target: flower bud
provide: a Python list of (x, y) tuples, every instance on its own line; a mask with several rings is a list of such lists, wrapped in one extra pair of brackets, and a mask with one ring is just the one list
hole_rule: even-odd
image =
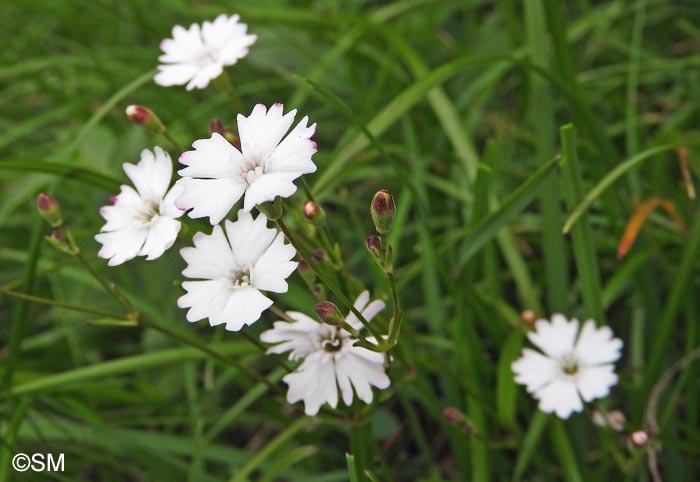
[(448, 406), (443, 409), (442, 414), (445, 420), (450, 423), (458, 427), (466, 433), (473, 433), (476, 431), (474, 426), (462, 411), (457, 408), (452, 406)]
[(65, 253), (73, 255), (78, 254), (80, 251), (76, 244), (69, 230), (65, 230), (66, 238), (58, 229), (54, 229), (45, 239), (55, 248)]
[(395, 216), (396, 210), (395, 202), (392, 193), (386, 189), (380, 189), (374, 196), (371, 203), (371, 215), (377, 232), (383, 235), (388, 233)]
[(531, 325), (535, 323), (537, 317), (534, 311), (529, 309), (524, 311), (521, 314), (521, 318), (523, 322), (527, 325)]
[(213, 133), (217, 133), (223, 136), (225, 132), (225, 127), (221, 119), (219, 118), (215, 118), (210, 121), (208, 128), (209, 132), (213, 134)]
[(40, 215), (54, 228), (61, 226), (63, 222), (61, 215), (59, 203), (52, 197), (45, 193), (40, 193), (37, 198), (37, 209)]
[(165, 127), (155, 113), (146, 107), (136, 104), (131, 104), (126, 109), (126, 114), (130, 121), (136, 124), (139, 124), (154, 132), (159, 134), (165, 132)]
[(317, 224), (321, 223), (325, 218), (325, 213), (323, 209), (319, 205), (312, 201), (306, 200), (303, 206), (303, 211), (304, 217), (308, 220)]
[(312, 258), (313, 256), (314, 260), (320, 263), (324, 263), (328, 261), (328, 256), (325, 250), (318, 248), (320, 249), (315, 249), (312, 253)]
[(369, 252), (374, 256), (381, 256), (382, 250), (382, 246), (383, 246), (381, 237), (374, 235), (369, 235), (366, 240), (366, 246)]
[(328, 301), (323, 301), (316, 303), (315, 310), (320, 319), (325, 323), (331, 325), (336, 326), (340, 326), (344, 320), (344, 318), (337, 306), (333, 303)]
[(297, 270), (304, 281), (309, 285), (313, 284), (315, 280), (316, 276), (315, 272), (311, 269), (308, 263), (302, 258), (298, 263)]
[(640, 448), (647, 444), (650, 438), (649, 433), (643, 430), (633, 431), (629, 436), (629, 439), (632, 444), (637, 447)]

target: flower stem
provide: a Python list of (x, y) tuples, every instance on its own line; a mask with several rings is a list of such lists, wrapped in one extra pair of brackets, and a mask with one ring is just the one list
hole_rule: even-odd
[(70, 310), (80, 312), (97, 315), (108, 318), (121, 319), (126, 318), (121, 314), (116, 314), (111, 312), (65, 303), (50, 299), (13, 291), (0, 287), (0, 293), (14, 298), (42, 304)]
[[(370, 331), (377, 341), (377, 351), (385, 351), (389, 348), (381, 335), (364, 317), (354, 306), (352, 302), (331, 282), (318, 266), (314, 259), (291, 231), (280, 217), (276, 222), (279, 227), (286, 237), (321, 280), (335, 295), (341, 303), (353, 313), (363, 325)], [(346, 322), (343, 322), (341, 327), (368, 345), (372, 344), (360, 335), (359, 332)]]
[(127, 310), (131, 313), (135, 313), (136, 311), (132, 304), (121, 294), (113, 284), (108, 282), (101, 274), (94, 270), (94, 269), (83, 256), (81, 253), (77, 253), (76, 256), (82, 265), (97, 282), (102, 286), (105, 291)]
[[(170, 133), (167, 129), (162, 132), (162, 134), (173, 146), (179, 153), (185, 152), (183, 148), (180, 144)], [(177, 164), (177, 159), (173, 159), (173, 163), (175, 168), (179, 167)]]
[(235, 93), (228, 71), (224, 70), (224, 72), (218, 77), (214, 81), (219, 88), (228, 96), (233, 105), (235, 113), (242, 113), (242, 105), (239, 97)]

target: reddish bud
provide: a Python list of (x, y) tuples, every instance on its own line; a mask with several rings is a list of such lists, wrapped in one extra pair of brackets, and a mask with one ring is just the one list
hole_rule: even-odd
[(221, 119), (219, 118), (215, 118), (210, 121), (208, 128), (209, 132), (213, 134), (213, 133), (217, 133), (223, 136), (225, 133), (225, 127)]
[(372, 200), (370, 212), (377, 232), (381, 234), (387, 234), (395, 217), (396, 207), (392, 193), (386, 189), (380, 189), (374, 196)]
[(383, 243), (381, 237), (374, 235), (369, 235), (366, 240), (366, 247), (370, 253), (376, 256), (381, 255)]
[(328, 301), (323, 301), (316, 303), (315, 310), (320, 319), (325, 323), (331, 325), (336, 326), (340, 326), (344, 320), (344, 318), (341, 313), (337, 306), (333, 303)]
[(317, 249), (312, 252), (312, 256), (316, 261), (320, 262), (324, 262), (328, 260), (327, 254), (325, 250), (321, 249)]
[(310, 221), (319, 220), (323, 218), (325, 214), (320, 206), (313, 201), (307, 200), (303, 206), (303, 213), (305, 218)]
[(52, 197), (45, 193), (40, 193), (37, 198), (37, 209), (40, 215), (54, 228), (61, 226), (63, 222), (61, 215), (59, 203)]
[(166, 131), (165, 127), (153, 111), (143, 106), (136, 104), (131, 104), (126, 109), (126, 114), (131, 122), (142, 125), (155, 133), (162, 133)]

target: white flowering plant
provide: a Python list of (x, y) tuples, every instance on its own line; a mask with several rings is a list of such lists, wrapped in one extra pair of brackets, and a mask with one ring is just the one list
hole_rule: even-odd
[[(552, 1), (506, 2), (298, 2), (262, 0), (253, 4), (86, 4), (84, 18), (73, 9), (27, 0), (35, 15), (9, 7), (7, 17), (24, 19), (5, 44), (8, 55), (52, 45), (49, 55), (0, 68), (0, 80), (35, 72), (31, 82), (18, 82), (0, 94), (7, 107), (0, 144), (11, 155), (0, 166), (0, 293), (1, 299), (0, 482), (36, 477), (39, 465), (17, 466), (15, 454), (65, 453), (65, 480), (314, 481), (697, 480), (700, 429), (697, 361), (700, 357), (695, 300), (700, 254), (693, 77), (694, 29), (682, 5), (564, 6)], [(678, 31), (645, 44), (646, 22), (661, 30), (664, 18), (678, 18)], [(13, 100), (19, 97), (36, 114), (25, 124), (12, 128)], [(22, 211), (26, 197), (37, 199), (33, 218)], [(630, 40), (608, 25), (630, 27)], [(663, 85), (668, 93), (656, 96), (650, 85)], [(76, 44), (71, 32), (90, 35)], [(62, 130), (45, 127), (58, 118)]]

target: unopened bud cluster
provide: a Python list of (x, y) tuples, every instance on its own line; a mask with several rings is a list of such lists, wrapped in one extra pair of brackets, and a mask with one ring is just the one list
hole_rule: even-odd
[(57, 200), (51, 196), (45, 193), (40, 193), (37, 197), (37, 210), (40, 214), (53, 229), (49, 235), (45, 237), (46, 241), (60, 251), (73, 255), (78, 253), (79, 249), (70, 231), (65, 227), (61, 212), (60, 206)]
[(369, 235), (366, 240), (366, 247), (375, 262), (381, 269), (387, 273), (393, 273), (393, 250), (392, 246), (385, 242), (382, 236), (388, 234), (394, 219), (396, 212), (396, 205), (392, 193), (386, 189), (380, 189), (373, 197), (370, 208), (370, 213), (376, 230), (380, 235)]

